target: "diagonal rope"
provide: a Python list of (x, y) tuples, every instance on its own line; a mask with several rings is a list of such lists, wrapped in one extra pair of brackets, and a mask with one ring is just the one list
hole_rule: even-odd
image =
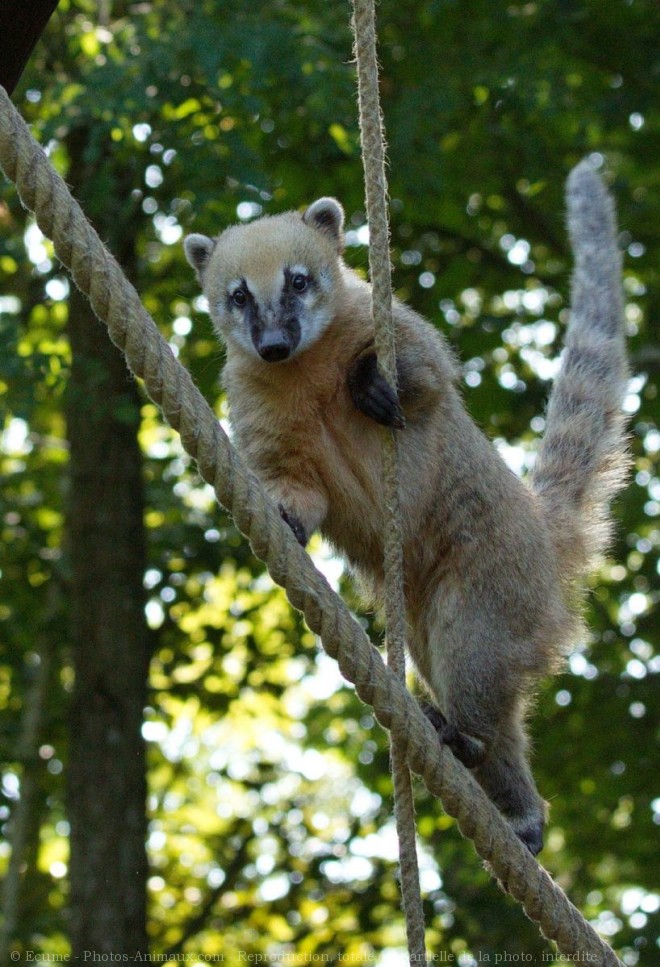
[[(374, 0), (353, 0), (354, 16), (353, 25), (358, 84), (358, 100), (369, 236), (369, 263), (372, 288), (372, 308), (377, 356), (380, 367), (391, 386), (396, 387), (396, 337), (392, 313), (392, 295), (384, 137), (378, 86), (379, 79)], [(382, 447), (384, 502), (385, 511), (383, 523), (385, 610), (388, 665), (405, 686), (406, 609), (403, 570), (403, 545), (401, 529), (397, 443), (393, 430), (384, 430)], [(410, 964), (426, 965), (425, 928), (416, 844), (416, 829), (412, 778), (403, 753), (402, 736), (393, 728), (390, 738), (390, 753), (394, 795), (394, 812), (398, 838), (402, 904), (404, 912)]]
[(183, 446), (197, 462), (201, 477), (212, 485), (219, 502), (228, 509), (255, 552), (321, 641), (327, 653), (336, 659), (343, 676), (354, 684), (361, 699), (372, 707), (381, 725), (402, 735), (405, 758), (411, 770), (422, 777), (430, 793), (442, 799), (445, 811), (456, 819), (463, 834), (473, 840), (476, 849), (507, 892), (517, 900), (547, 938), (555, 941), (561, 954), (597, 967), (625, 967), (613, 952), (526, 849), (471, 775), (438, 741), (437, 734), (413, 698), (383, 662), (369, 638), (308, 557), (230, 443), (210, 407), (141, 304), (140, 298), (100, 239), (0, 85), (0, 166), (16, 186), (24, 206), (35, 213), (38, 226), (53, 241), (56, 253), (107, 328), (113, 341), (124, 353), (133, 373), (143, 379), (147, 391), (172, 427), (180, 433)]

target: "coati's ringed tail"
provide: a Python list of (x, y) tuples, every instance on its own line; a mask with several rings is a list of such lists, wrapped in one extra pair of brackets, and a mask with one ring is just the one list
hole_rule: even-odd
[(556, 543), (565, 580), (572, 583), (590, 570), (606, 545), (610, 529), (609, 502), (624, 483), (628, 464), (624, 415), (621, 406), (628, 376), (621, 285), (621, 254), (618, 248), (614, 207), (602, 181), (586, 160), (573, 169), (567, 183), (568, 226), (575, 260), (570, 317), (561, 368), (553, 389), (547, 411), (547, 425), (530, 483), (543, 502)]

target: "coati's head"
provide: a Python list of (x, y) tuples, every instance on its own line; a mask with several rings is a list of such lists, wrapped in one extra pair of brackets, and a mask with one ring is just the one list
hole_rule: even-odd
[(341, 283), (341, 253), (343, 249), (343, 208), (334, 198), (320, 198), (301, 215), (296, 212), (264, 217), (249, 223), (230, 227), (215, 240), (195, 233), (186, 237), (184, 244), (187, 259), (196, 271), (209, 305), (210, 315), (221, 337), (230, 345), (268, 362), (279, 362), (289, 359), (314, 343), (324, 333), (335, 313), (336, 299)]

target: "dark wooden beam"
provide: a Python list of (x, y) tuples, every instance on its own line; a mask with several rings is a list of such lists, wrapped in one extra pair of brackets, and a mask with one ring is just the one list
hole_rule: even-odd
[(0, 82), (10, 95), (16, 86), (31, 54), (57, 5), (60, 0), (0, 0), (0, 38), (2, 38), (2, 50), (0, 54)]

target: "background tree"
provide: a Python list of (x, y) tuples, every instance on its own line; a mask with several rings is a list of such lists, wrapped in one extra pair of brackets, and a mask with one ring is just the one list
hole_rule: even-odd
[[(76, 801), (65, 806), (63, 777), (101, 753), (80, 741), (93, 719), (80, 659), (111, 660), (114, 686), (141, 706), (147, 646), (152, 654), (143, 735), (148, 747), (148, 935), (155, 952), (223, 955), (232, 963), (241, 951), (386, 959), (403, 941), (389, 820), (390, 792), (384, 738), (258, 565), (145, 400), (136, 424), (135, 389), (116, 368), (112, 391), (101, 380), (102, 328), (88, 320), (38, 231), (26, 223), (11, 187), (1, 202), (0, 387), (4, 411), (0, 620), (6, 647), (0, 670), (5, 765), (0, 806), (9, 835), (22, 798), (34, 788), (12, 944), (17, 949), (65, 952), (84, 904), (95, 904), (93, 920), (114, 925), (101, 941), (108, 951), (123, 952), (145, 928), (135, 922), (130, 937), (110, 914), (129, 893), (122, 875), (94, 896), (76, 891), (87, 860), (75, 849)], [(571, 657), (567, 673), (543, 690), (535, 717), (536, 775), (553, 808), (544, 863), (630, 963), (652, 960), (660, 902), (653, 848), (658, 817), (653, 713), (660, 494), (656, 347), (650, 337), (658, 306), (659, 120), (654, 97), (660, 62), (653, 38), (658, 9), (651, 2), (508, 4), (424, 0), (410, 8), (385, 0), (379, 5), (383, 99), (389, 147), (397, 292), (445, 329), (461, 355), (469, 409), (518, 467), (530, 460), (560, 339), (570, 268), (563, 224), (562, 181), (583, 154), (604, 155), (616, 195), (626, 261), (627, 322), (635, 372), (626, 405), (632, 416), (636, 475), (620, 504), (619, 537), (590, 601), (593, 642)], [(216, 398), (221, 357), (178, 243), (185, 230), (214, 232), (231, 221), (302, 205), (322, 194), (337, 194), (349, 213), (348, 257), (359, 268), (367, 263), (347, 5), (306, 1), (107, 3), (62, 0), (15, 98), (119, 258), (207, 397)], [(418, 805), (429, 949), (462, 955), (464, 964), (505, 952), (538, 957), (548, 949), (515, 905), (498, 894), (439, 806), (420, 793)], [(107, 576), (117, 558), (127, 563), (137, 644), (129, 655), (127, 622), (114, 637), (106, 614), (117, 609), (117, 583), (103, 582), (84, 641), (95, 635), (92, 656), (70, 629), (85, 546), (82, 508), (63, 534), (64, 509), (79, 505), (73, 428), (93, 436), (80, 450), (93, 473), (130, 480), (133, 524), (105, 544)], [(96, 789), (82, 773), (85, 792), (117, 800), (129, 766), (122, 755)], [(75, 374), (76, 332), (95, 343), (96, 364)], [(116, 833), (117, 854), (140, 856), (138, 818), (132, 845)], [(352, 590), (318, 543), (315, 552), (352, 600)], [(39, 739), (23, 743), (35, 704), (40, 705)], [(112, 509), (106, 496), (87, 509), (99, 519)], [(138, 583), (149, 633), (139, 631)], [(100, 709), (116, 716), (118, 692)], [(138, 776), (131, 801), (143, 797)]]

